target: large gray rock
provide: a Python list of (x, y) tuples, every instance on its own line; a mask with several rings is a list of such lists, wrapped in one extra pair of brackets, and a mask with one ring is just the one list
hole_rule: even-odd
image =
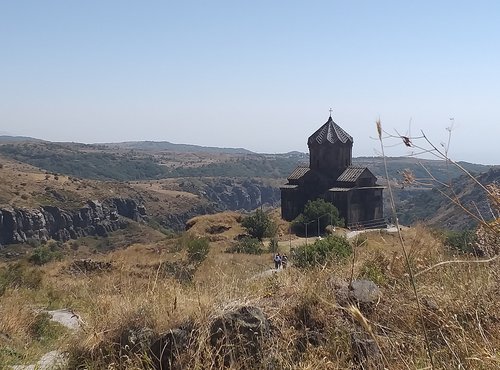
[(360, 304), (372, 304), (377, 303), (381, 296), (381, 292), (377, 285), (373, 281), (369, 280), (354, 280), (349, 287), (348, 297), (352, 300)]
[(210, 343), (213, 348), (219, 366), (230, 366), (236, 363), (241, 364), (254, 361), (258, 362), (260, 358), (262, 341), (270, 332), (270, 327), (268, 319), (259, 308), (251, 306), (244, 306), (224, 314), (214, 320), (210, 329)]

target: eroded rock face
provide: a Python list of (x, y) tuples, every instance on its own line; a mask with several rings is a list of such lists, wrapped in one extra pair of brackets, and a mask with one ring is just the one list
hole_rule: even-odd
[(125, 227), (127, 222), (120, 216), (137, 221), (143, 220), (146, 216), (145, 208), (132, 199), (113, 198), (107, 200), (103, 203), (96, 201), (90, 201), (80, 209), (71, 211), (52, 206), (43, 206), (37, 209), (24, 209), (4, 208), (0, 209), (0, 244), (22, 243), (32, 239), (43, 241), (50, 239), (64, 241), (90, 235), (106, 236), (108, 232), (114, 231)]
[(264, 204), (270, 204), (274, 205), (280, 203), (280, 189), (264, 184), (258, 180), (250, 179), (244, 181), (240, 183), (231, 179), (226, 179), (217, 183), (206, 183), (203, 192), (203, 196), (218, 206), (220, 211), (227, 210), (252, 210)]

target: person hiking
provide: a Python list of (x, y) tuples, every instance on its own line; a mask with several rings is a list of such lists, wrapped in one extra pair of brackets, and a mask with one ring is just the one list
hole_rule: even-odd
[(274, 259), (275, 269), (279, 269), (281, 266), (282, 261), (281, 257), (279, 253), (277, 253), (276, 255), (275, 253)]
[(285, 269), (287, 266), (288, 258), (286, 254), (284, 254), (281, 259), (282, 268)]

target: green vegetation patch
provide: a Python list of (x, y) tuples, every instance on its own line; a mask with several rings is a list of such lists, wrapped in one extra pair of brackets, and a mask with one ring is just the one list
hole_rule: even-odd
[(234, 245), (226, 249), (226, 253), (242, 253), (258, 255), (259, 254), (263, 254), (264, 250), (262, 246), (262, 242), (255, 238), (248, 237), (244, 237)]
[(296, 267), (303, 268), (311, 267), (325, 264), (331, 260), (342, 260), (351, 255), (352, 249), (346, 238), (334, 235), (325, 238), (316, 240), (313, 244), (302, 245), (292, 250), (292, 258)]

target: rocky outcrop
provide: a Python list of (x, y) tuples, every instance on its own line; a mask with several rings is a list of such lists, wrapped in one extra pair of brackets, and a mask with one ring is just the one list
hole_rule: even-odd
[(257, 179), (246, 179), (242, 181), (237, 179), (225, 178), (219, 178), (217, 179), (203, 179), (203, 184), (201, 185), (189, 180), (184, 181), (180, 184), (183, 190), (197, 194), (213, 203), (217, 211), (232, 210), (253, 210), (265, 204), (272, 205), (277, 205), (280, 201), (280, 189)]
[(178, 213), (173, 213), (160, 216), (162, 225), (173, 230), (184, 230), (186, 222), (193, 217), (204, 214), (211, 214), (228, 210), (240, 211), (238, 210), (251, 211), (263, 205), (277, 206), (280, 202), (280, 189), (257, 179), (246, 179), (242, 181), (237, 179), (225, 178), (218, 178), (216, 179), (206, 178), (194, 180), (187, 179), (179, 183), (181, 190), (195, 194), (206, 200), (208, 203), (196, 206), (186, 212)]
[(147, 217), (145, 208), (132, 199), (113, 198), (107, 200), (102, 203), (98, 201), (90, 201), (83, 207), (77, 210), (66, 210), (52, 206), (43, 206), (37, 209), (24, 209), (4, 208), (0, 209), (0, 244), (22, 243), (32, 239), (43, 241), (50, 239), (64, 241), (90, 235), (106, 236), (110, 232), (126, 227), (127, 221), (123, 218), (140, 221)]

